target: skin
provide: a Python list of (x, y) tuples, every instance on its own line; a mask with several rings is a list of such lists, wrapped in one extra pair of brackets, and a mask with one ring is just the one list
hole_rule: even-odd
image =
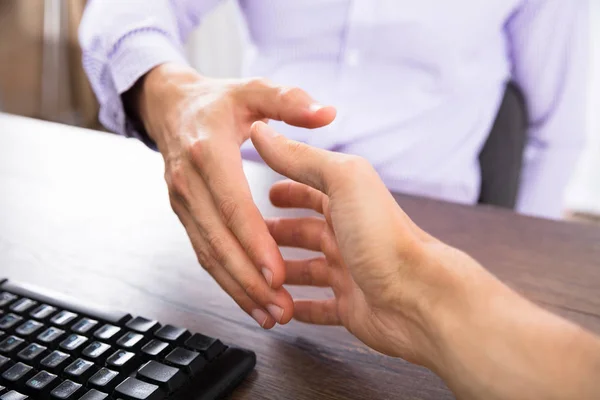
[[(280, 87), (263, 80), (217, 80), (204, 77), (189, 68), (166, 63), (151, 70), (124, 98), (125, 104), (156, 143), (165, 161), (165, 177), (169, 190), (171, 204), (188, 233), (200, 263), (222, 287), (261, 326), (267, 329), (294, 319), (321, 325), (342, 325), (367, 345), (391, 357), (399, 357), (434, 370), (461, 399), (593, 399), (600, 391), (600, 340), (589, 332), (536, 306), (507, 288), (469, 256), (439, 241), (416, 226), (395, 202), (372, 167), (362, 158), (315, 149), (279, 136), (263, 122), (273, 118), (299, 127), (316, 128), (332, 123), (336, 109), (319, 105), (301, 89)], [(273, 185), (270, 198), (276, 206), (314, 209), (324, 218), (275, 219), (264, 221), (254, 204), (242, 168), (240, 145), (250, 137), (268, 166), (292, 180)], [(293, 301), (283, 284), (332, 287), (333, 299)], [(321, 251), (324, 257), (308, 260), (283, 260), (277, 245)]]
[(285, 266), (280, 252), (252, 198), (242, 167), (240, 145), (249, 138), (251, 124), (258, 120), (274, 119), (305, 128), (316, 128), (332, 123), (336, 113), (334, 108), (321, 106), (301, 89), (276, 86), (262, 79), (240, 80), (211, 79), (201, 76), (193, 69), (173, 64), (163, 64), (148, 72), (129, 93), (125, 94), (124, 101), (131, 115), (137, 116), (147, 133), (155, 142), (165, 161), (165, 179), (168, 186), (172, 208), (184, 226), (200, 263), (235, 301), (264, 328), (269, 329), (277, 323), (284, 324), (290, 321), (294, 313), (292, 298), (282, 285), (285, 281)]
[(271, 189), (271, 200), (275, 206), (313, 209), (324, 218), (271, 219), (266, 224), (278, 245), (321, 251), (325, 257), (308, 260), (285, 260), (286, 284), (331, 287), (335, 297), (328, 300), (301, 300), (295, 302), (294, 319), (320, 325), (342, 325), (367, 345), (389, 356), (402, 358), (429, 368), (440, 376), (459, 399), (594, 399), (600, 391), (600, 339), (582, 328), (543, 310), (514, 292), (489, 273), (468, 255), (441, 242), (417, 227), (396, 203), (369, 163), (359, 157), (329, 152), (286, 139), (261, 121), (252, 125), (252, 141), (265, 162), (273, 169), (292, 180), (276, 183)]

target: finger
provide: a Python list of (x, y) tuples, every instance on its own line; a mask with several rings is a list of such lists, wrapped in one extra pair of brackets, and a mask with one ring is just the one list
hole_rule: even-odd
[[(249, 297), (238, 283), (222, 268), (208, 268), (212, 271), (211, 275), (223, 290), (231, 296), (234, 301), (264, 329), (271, 329), (276, 323), (275, 319), (264, 309)], [(197, 254), (202, 254), (201, 246), (202, 238), (189, 212), (176, 200), (172, 200), (173, 208), (184, 227)], [(215, 265), (216, 261), (208, 253), (204, 253), (202, 257), (199, 255), (199, 260), (203, 266), (210, 264)]]
[(243, 101), (255, 115), (253, 118), (257, 120), (265, 118), (283, 121), (291, 125), (307, 128), (318, 128), (329, 124), (335, 119), (336, 111), (334, 107), (320, 105), (303, 90), (299, 88), (291, 88), (278, 86), (274, 85), (267, 81), (260, 79), (251, 79), (241, 86), (237, 93), (243, 97)]
[[(337, 161), (343, 160), (352, 156), (339, 154), (316, 148), (286, 138), (264, 123), (259, 121), (253, 124), (251, 128), (251, 139), (255, 147), (262, 158), (273, 170), (293, 180), (310, 186), (330, 196), (328, 189), (330, 182), (327, 175), (332, 173), (331, 166)], [(336, 178), (341, 183), (345, 183), (344, 179)]]
[(298, 260), (286, 260), (286, 284), (293, 285), (311, 286), (320, 287), (331, 287), (331, 270), (325, 258), (321, 257), (321, 258)]
[[(217, 262), (216, 267), (207, 271), (212, 275), (220, 268), (224, 269), (243, 289), (246, 294), (254, 301), (265, 308), (278, 323), (285, 324), (293, 317), (293, 303), (290, 295), (285, 288), (271, 289), (264, 278), (252, 264), (250, 260), (231, 233), (220, 220), (208, 222), (209, 231), (205, 233), (203, 245), (209, 248)], [(214, 213), (214, 210), (193, 210), (191, 215), (196, 215), (196, 219), (203, 213)]]
[[(269, 311), (276, 321), (281, 324), (285, 324), (292, 318), (293, 310), (293, 303), (290, 295), (283, 287), (276, 290), (269, 287), (264, 278), (254, 266), (230, 230), (226, 227), (221, 219), (202, 179), (198, 179), (189, 189), (189, 198), (183, 207), (188, 211), (200, 235), (200, 240), (194, 245), (197, 255), (204, 255), (209, 254), (217, 262), (203, 266), (212, 276), (216, 269), (223, 268), (240, 285), (251, 299)], [(182, 213), (180, 201), (172, 201), (173, 208), (178, 213)], [(267, 237), (274, 242), (267, 229)], [(281, 270), (285, 268), (281, 259)], [(280, 250), (274, 245), (278, 255)], [(285, 271), (280, 272), (284, 275)]]
[(297, 300), (294, 304), (295, 309), (294, 314), (294, 319), (302, 322), (319, 325), (341, 325), (342, 323), (337, 310), (337, 303), (335, 299), (331, 299), (327, 300), (323, 300), (319, 301), (315, 300)]
[(213, 278), (225, 292), (229, 294), (242, 310), (252, 317), (263, 329), (270, 329), (275, 325), (276, 321), (274, 317), (264, 308), (254, 301), (247, 295), (242, 287), (222, 268), (215, 268), (212, 273)]
[[(239, 148), (234, 143), (222, 142), (214, 144), (199, 144), (195, 147), (196, 151), (192, 156), (193, 160), (209, 191), (217, 211), (225, 225), (233, 234), (254, 265), (263, 275), (266, 282), (271, 288), (279, 288), (285, 280), (285, 271), (282, 257), (276, 244), (270, 235), (263, 218), (253, 200), (243, 169)], [(198, 210), (199, 213), (206, 214), (207, 210)]]
[(301, 248), (314, 251), (321, 251), (321, 236), (325, 228), (326, 224), (323, 219), (312, 217), (304, 218), (275, 218), (266, 220), (267, 226), (272, 237), (279, 246)]
[(290, 180), (276, 182), (271, 188), (270, 193), (270, 200), (274, 206), (284, 208), (300, 208), (311, 209), (319, 213), (323, 214), (323, 206), (326, 196), (321, 192), (307, 185)]
[[(349, 198), (358, 196), (362, 196), (365, 202), (369, 201), (368, 196), (374, 193), (380, 193), (380, 210), (395, 210), (403, 221), (407, 222), (411, 231), (424, 240), (436, 240), (415, 225), (406, 214), (402, 211), (373, 168), (367, 161), (359, 157), (335, 153), (312, 147), (302, 143), (287, 139), (262, 122), (255, 122), (251, 129), (251, 139), (257, 150), (263, 159), (273, 170), (293, 180), (310, 186), (327, 195), (325, 199), (331, 198), (339, 188), (343, 190), (343, 197)], [(390, 219), (390, 212), (382, 212), (382, 219)], [(356, 210), (372, 212), (370, 207), (364, 207)], [(369, 220), (368, 216), (364, 216), (364, 221)], [(359, 218), (358, 214), (353, 217)]]

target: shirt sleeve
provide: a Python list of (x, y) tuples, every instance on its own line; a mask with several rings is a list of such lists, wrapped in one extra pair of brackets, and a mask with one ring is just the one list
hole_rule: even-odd
[(526, 0), (506, 25), (513, 67), (513, 78), (523, 91), (527, 102), (530, 122), (517, 209), (526, 214), (559, 219), (563, 211), (564, 192), (584, 144), (586, 134), (587, 96), (587, 73), (589, 53), (588, 20), (588, 0)]
[(128, 119), (123, 106), (121, 95), (133, 86), (137, 80), (154, 67), (167, 62), (187, 64), (182, 45), (194, 28), (199, 24), (201, 17), (220, 1), (217, 0), (89, 0), (84, 13), (79, 32), (79, 38), (83, 53), (83, 65), (100, 105), (99, 120), (106, 128), (123, 135), (140, 139), (150, 146), (153, 145), (145, 134), (136, 130), (132, 121)]

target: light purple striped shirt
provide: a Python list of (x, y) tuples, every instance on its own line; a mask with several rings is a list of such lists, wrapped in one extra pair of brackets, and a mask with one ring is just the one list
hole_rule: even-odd
[[(301, 86), (322, 103), (336, 105), (339, 118), (330, 126), (312, 132), (278, 123), (275, 127), (290, 137), (320, 147), (364, 156), (373, 164), (390, 189), (465, 203), (477, 202), (480, 184), (478, 155), (495, 119), (507, 81), (512, 79), (522, 88), (528, 104), (530, 125), (518, 204), (520, 212), (557, 218), (561, 214), (563, 193), (583, 143), (585, 126), (588, 44), (587, 0), (285, 0), (238, 0), (251, 47), (244, 61), (244, 76), (264, 76), (280, 84)], [(124, 113), (120, 96), (151, 68), (165, 62), (186, 63), (181, 44), (219, 0), (91, 0), (87, 8), (79, 33), (84, 52), (84, 65), (101, 106), (100, 120), (110, 129), (129, 136), (138, 136)], [(246, 159), (258, 157), (248, 141), (241, 149)]]

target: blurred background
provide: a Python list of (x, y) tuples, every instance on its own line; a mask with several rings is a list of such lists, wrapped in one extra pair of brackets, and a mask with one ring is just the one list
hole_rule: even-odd
[[(85, 0), (0, 0), (0, 112), (10, 113), (91, 128), (102, 129), (97, 120), (98, 107), (81, 66), (81, 53), (77, 38), (78, 25), (85, 6)], [(587, 125), (588, 143), (566, 195), (566, 204), (569, 211), (566, 217), (583, 221), (600, 222), (600, 0), (591, 0), (590, 18), (592, 27), (590, 44), (593, 56), (591, 60), (589, 80), (589, 108)], [(203, 23), (187, 44), (189, 58), (194, 66), (207, 75), (218, 77), (232, 77), (240, 75), (242, 49), (247, 46), (238, 22), (239, 15), (234, 1), (228, 0), (223, 2)]]

